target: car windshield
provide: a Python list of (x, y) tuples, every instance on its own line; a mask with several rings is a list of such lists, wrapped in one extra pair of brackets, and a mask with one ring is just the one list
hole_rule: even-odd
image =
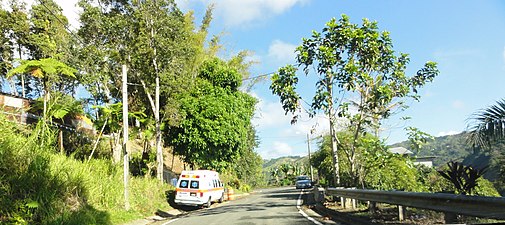
[(309, 180), (311, 179), (307, 176), (299, 176), (298, 175), (297, 180)]

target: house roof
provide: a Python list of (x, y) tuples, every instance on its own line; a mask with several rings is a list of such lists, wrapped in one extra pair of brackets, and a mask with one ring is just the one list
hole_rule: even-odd
[(413, 154), (413, 152), (403, 147), (395, 147), (393, 148), (389, 148), (389, 150), (391, 153), (403, 155), (409, 154)]

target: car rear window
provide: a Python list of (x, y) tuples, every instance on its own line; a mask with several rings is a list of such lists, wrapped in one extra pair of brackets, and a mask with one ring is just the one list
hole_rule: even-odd
[(194, 189), (198, 189), (199, 187), (199, 181), (194, 180), (192, 181), (191, 182), (190, 188)]
[(181, 180), (179, 186), (181, 188), (188, 188), (189, 182), (189, 180)]
[(298, 175), (297, 180), (309, 180), (311, 179), (307, 176), (299, 176)]

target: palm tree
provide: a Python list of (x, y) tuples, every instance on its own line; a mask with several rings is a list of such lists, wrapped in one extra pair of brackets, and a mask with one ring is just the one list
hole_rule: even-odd
[(477, 112), (473, 114), (473, 117), (469, 119), (473, 121), (469, 128), (470, 132), (469, 141), (472, 146), (477, 147), (489, 147), (491, 140), (501, 139), (505, 138), (505, 99), (497, 101), (495, 105), (490, 106)]
[(276, 184), (280, 183), (279, 182), (279, 170), (276, 168), (272, 168), (271, 167), (270, 172), (271, 177), (275, 178)]
[(44, 93), (44, 99), (43, 116), (46, 120), (47, 104), (50, 98), (50, 93), (51, 85), (62, 76), (66, 76), (74, 78), (77, 71), (75, 69), (68, 66), (62, 62), (52, 58), (45, 58), (38, 60), (27, 60), (22, 62), (21, 65), (11, 70), (7, 74), (7, 78), (17, 74), (22, 74), (29, 73), (33, 76), (41, 79), (42, 81)]
[(285, 179), (288, 178), (289, 172), (290, 172), (292, 167), (291, 165), (287, 163), (284, 163), (280, 165), (280, 169), (283, 173), (285, 177)]

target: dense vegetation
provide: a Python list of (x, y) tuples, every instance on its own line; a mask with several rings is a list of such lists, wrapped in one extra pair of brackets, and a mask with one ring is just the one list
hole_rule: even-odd
[[(435, 156), (433, 162), (435, 167), (440, 167), (444, 166), (451, 161), (457, 161), (461, 162), (465, 165), (471, 165), (477, 168), (481, 168), (488, 167), (487, 172), (482, 176), (492, 182), (497, 190), (503, 195), (505, 194), (505, 185), (503, 181), (505, 177), (505, 156), (503, 150), (505, 147), (505, 142), (502, 140), (495, 140), (491, 142), (488, 148), (484, 148), (476, 146), (472, 146), (469, 141), (469, 133), (464, 132), (459, 134), (437, 137), (432, 140), (427, 142), (416, 152), (414, 152), (414, 157)], [(402, 142), (392, 145), (392, 147), (402, 146), (401, 147), (409, 148), (409, 141)]]
[[(240, 90), (243, 80), (249, 76), (246, 50), (226, 59), (217, 58), (221, 48), (218, 36), (208, 37), (208, 28), (212, 20), (212, 6), (207, 11), (200, 25), (196, 27), (192, 12), (185, 14), (180, 11), (174, 1), (102, 1), (97, 5), (88, 0), (79, 0), (81, 28), (72, 32), (68, 28), (68, 22), (61, 9), (53, 0), (40, 0), (28, 8), (20, 0), (14, 0), (0, 7), (0, 88), (7, 87), (11, 95), (32, 99), (31, 108), (9, 113), (32, 113), (38, 120), (37, 125), (16, 126), (2, 118), (1, 134), (0, 207), (0, 222), (84, 224), (104, 224), (115, 223), (154, 213), (158, 209), (167, 209), (166, 192), (171, 188), (153, 178), (163, 179), (163, 172), (166, 168), (163, 158), (170, 150), (183, 160), (188, 168), (219, 170), (228, 186), (248, 191), (255, 186), (262, 185), (261, 158), (254, 150), (257, 145), (256, 133), (250, 122), (254, 112), (256, 99)], [(128, 94), (128, 119), (130, 143), (138, 143), (134, 157), (124, 168), (133, 163), (135, 167), (127, 171), (134, 176), (128, 180), (129, 197), (123, 196), (122, 148), (121, 144), (123, 120), (121, 111), (123, 104), (120, 74), (124, 64), (127, 68)], [(82, 131), (69, 121), (77, 118), (93, 126), (93, 130)], [(125, 210), (128, 198), (130, 210)], [(78, 87), (86, 89), (83, 94)]]
[[(359, 161), (363, 156), (358, 149), (364, 145), (360, 143), (365, 139), (371, 140), (366, 135), (372, 134), (378, 137), (381, 121), (389, 117), (394, 113), (405, 109), (405, 103), (407, 99), (419, 100), (418, 89), (433, 81), (439, 72), (435, 62), (428, 62), (413, 75), (407, 75), (406, 70), (409, 60), (408, 54), (395, 52), (389, 32), (379, 30), (377, 22), (363, 19), (362, 24), (352, 24), (348, 16), (343, 15), (340, 19), (333, 18), (327, 22), (321, 32), (313, 31), (311, 38), (302, 38), (302, 44), (296, 48), (296, 64), (282, 67), (273, 75), (270, 87), (272, 93), (280, 97), (280, 101), (285, 112), (293, 114), (292, 124), (296, 122), (303, 108), (308, 108), (309, 116), (314, 116), (321, 111), (329, 120), (329, 129), (333, 178), (328, 181), (335, 185), (341, 185), (341, 177), (344, 173), (340, 172), (340, 163), (348, 163), (349, 167), (347, 173), (354, 185), (362, 184), (365, 175), (362, 169), (364, 161)], [(301, 69), (306, 76), (313, 76), (316, 88), (311, 100), (305, 99), (297, 92), (298, 77), (297, 70)], [(348, 134), (345, 141), (341, 141), (337, 130), (346, 130)], [(349, 146), (343, 148), (339, 147), (343, 143)], [(302, 108), (302, 103), (308, 104)]]
[[(41, 144), (37, 135), (41, 133), (40, 126), (34, 128), (21, 126), (8, 120), (0, 114), (0, 174), (0, 218), (0, 223), (37, 224), (113, 224), (152, 214), (154, 210), (168, 208), (165, 198), (165, 192), (171, 190), (169, 186), (148, 178), (134, 177), (130, 179), (132, 194), (131, 200), (132, 206), (130, 211), (125, 211), (123, 207), (122, 168), (118, 165), (114, 165), (110, 160), (102, 159), (95, 159), (88, 162), (73, 159), (57, 153), (54, 143)], [(56, 137), (55, 132), (49, 136)]]
[(278, 185), (282, 186), (289, 185), (294, 185), (296, 176), (303, 175), (310, 175), (310, 169), (308, 157), (291, 156), (287, 156), (274, 159), (264, 160), (263, 165), (263, 169), (266, 180), (268, 185)]

